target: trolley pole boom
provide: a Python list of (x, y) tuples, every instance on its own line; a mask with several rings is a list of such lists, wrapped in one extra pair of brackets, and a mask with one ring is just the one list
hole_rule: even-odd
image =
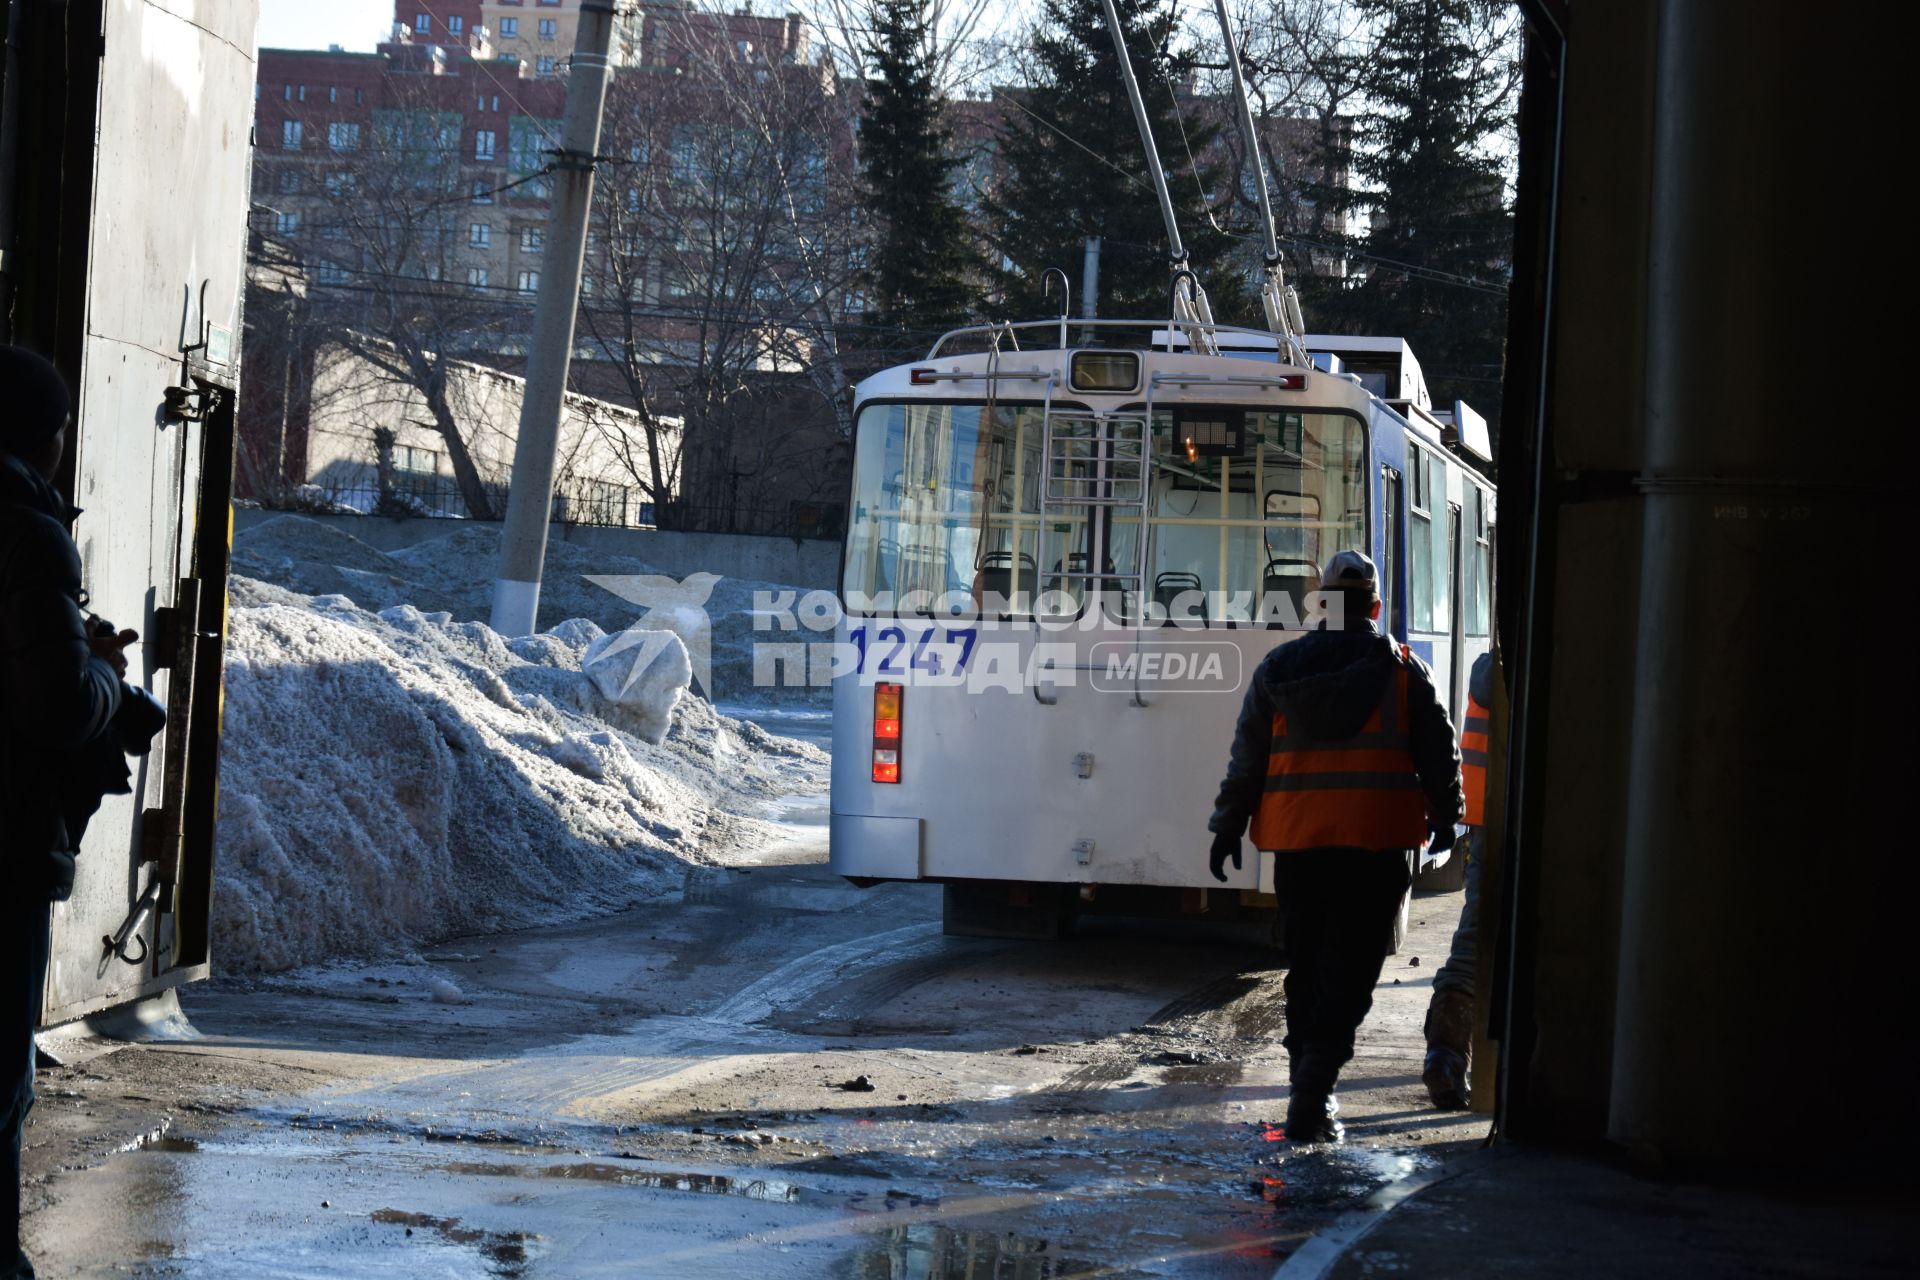
[[(1172, 265), (1176, 272), (1186, 267), (1188, 255), (1180, 234), (1172, 201), (1125, 40), (1124, 29), (1113, 0), (1102, 0), (1119, 65), (1169, 239)], [(1176, 282), (1174, 306), (1187, 313), (1169, 318), (1189, 321), (1188, 336), (1195, 350), (1211, 353), (1215, 347), (1210, 331), (1213, 321), (1204, 292), (1195, 281), (1190, 283), (1188, 292), (1182, 294)]]
[(1276, 224), (1257, 130), (1245, 82), (1239, 48), (1233, 32), (1225, 0), (1213, 0), (1225, 47), (1246, 146), (1248, 164), (1252, 167), (1256, 183), (1265, 248), (1265, 278), (1262, 289), (1262, 304), (1271, 331), (1285, 339), (1281, 354), (1290, 363), (1304, 365), (1308, 363), (1295, 319), (1297, 308), (1284, 281), (1282, 261), (1277, 241)]
[(1171, 257), (1177, 265), (1184, 265), (1188, 256), (1180, 234), (1172, 201), (1137, 81), (1132, 68), (1123, 27), (1113, 0), (1102, 0), (1123, 80), (1138, 130), (1169, 239)]

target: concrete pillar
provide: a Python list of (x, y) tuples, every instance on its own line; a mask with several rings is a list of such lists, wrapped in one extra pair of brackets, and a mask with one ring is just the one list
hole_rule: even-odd
[[(1881, 414), (1867, 367), (1847, 368), (1838, 345), (1862, 259), (1807, 255), (1809, 230), (1847, 224), (1854, 215), (1840, 191), (1862, 134), (1809, 107), (1807, 75), (1858, 63), (1860, 31), (1846, 23), (1763, 18), (1740, 0), (1667, 0), (1658, 26), (1646, 288), (1645, 393), (1637, 659), (1621, 695), (1633, 717), (1608, 1134), (1661, 1166), (1754, 1168), (1789, 1151), (1794, 1171), (1888, 1152), (1911, 1122), (1877, 1112), (1894, 1103), (1890, 1025), (1912, 1001), (1893, 986), (1890, 949), (1910, 905), (1912, 842), (1890, 842), (1882, 829), (1911, 761), (1913, 658), (1875, 623), (1910, 551), (1893, 528), (1894, 495), (1875, 435)], [(1893, 729), (1910, 744), (1890, 753), (1880, 729)], [(1857, 224), (1846, 237), (1875, 243)]]

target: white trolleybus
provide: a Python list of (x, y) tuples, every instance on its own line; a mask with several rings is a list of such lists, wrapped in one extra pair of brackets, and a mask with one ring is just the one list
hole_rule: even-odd
[[(1266, 190), (1259, 188), (1266, 231), (1265, 332), (1217, 325), (1186, 260), (1111, 3), (1108, 16), (1166, 224), (1174, 267), (1168, 318), (1143, 321), (1068, 319), (961, 329), (941, 337), (924, 360), (878, 373), (855, 388), (855, 445), (833, 691), (830, 864), (853, 881), (920, 880), (944, 884), (950, 932), (1051, 933), (1065, 916), (1088, 911), (1274, 918), (1272, 859), (1248, 856), (1223, 888), (1209, 873), (1207, 823), (1247, 681), (1262, 656), (1318, 619), (1318, 569), (1338, 549), (1365, 549), (1381, 568), (1385, 626), (1429, 663), (1458, 723), (1468, 667), (1490, 645), (1494, 503), (1484, 422), (1463, 405), (1435, 413), (1414, 355), (1400, 339), (1309, 337), (1282, 274)], [(1259, 148), (1242, 88), (1241, 123), (1252, 154)], [(1227, 48), (1237, 47), (1216, 0)]]

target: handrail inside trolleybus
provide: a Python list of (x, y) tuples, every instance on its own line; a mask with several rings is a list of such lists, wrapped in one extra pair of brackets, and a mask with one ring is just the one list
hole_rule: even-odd
[[(1271, 332), (1237, 325), (1191, 321), (1175, 317), (1158, 319), (1140, 318), (1083, 318), (1072, 321), (1072, 328), (1080, 330), (1115, 329), (1152, 329), (1156, 350), (1163, 341), (1170, 351), (1175, 337), (1184, 337), (1183, 329), (1200, 328), (1210, 335), (1230, 334), (1257, 339), (1278, 351), (1280, 336)], [(1016, 343), (1015, 351), (1052, 349), (1047, 347), (1020, 348), (1018, 344), (1017, 332), (1060, 332), (1060, 320), (1054, 319), (1034, 321), (1006, 321), (958, 327), (942, 334), (929, 350), (926, 359), (936, 359), (950, 340), (969, 335), (977, 335), (987, 344), (995, 344), (1002, 335)]]

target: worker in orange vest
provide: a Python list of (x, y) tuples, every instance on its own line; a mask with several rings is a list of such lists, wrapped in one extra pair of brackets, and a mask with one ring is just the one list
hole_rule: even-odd
[(1340, 1070), (1352, 1056), (1356, 1031), (1371, 1006), (1400, 903), (1410, 884), (1414, 851), (1431, 835), (1437, 848), (1447, 848), (1463, 808), (1453, 728), (1423, 662), (1375, 628), (1381, 605), (1374, 562), (1359, 551), (1342, 551), (1328, 561), (1321, 578), (1335, 629), (1309, 632), (1270, 651), (1255, 671), (1243, 702), (1229, 764), (1211, 819), (1213, 873), (1224, 882), (1226, 861), (1241, 867), (1243, 833), (1249, 829), (1256, 848), (1276, 852), (1275, 875), (1289, 966), (1285, 981), (1291, 1089), (1284, 1131), (1294, 1143), (1341, 1140), (1334, 1089)]
[(1481, 860), (1494, 665), (1492, 652), (1480, 656), (1471, 669), (1468, 684), (1468, 706), (1460, 738), (1464, 800), (1465, 847), (1455, 856), (1466, 856), (1465, 898), (1447, 961), (1436, 974), (1424, 1029), (1428, 1048), (1422, 1077), (1434, 1107), (1445, 1110), (1465, 1110), (1470, 1104), (1469, 1072), (1475, 1003), (1475, 976), (1479, 898), (1479, 871)]

